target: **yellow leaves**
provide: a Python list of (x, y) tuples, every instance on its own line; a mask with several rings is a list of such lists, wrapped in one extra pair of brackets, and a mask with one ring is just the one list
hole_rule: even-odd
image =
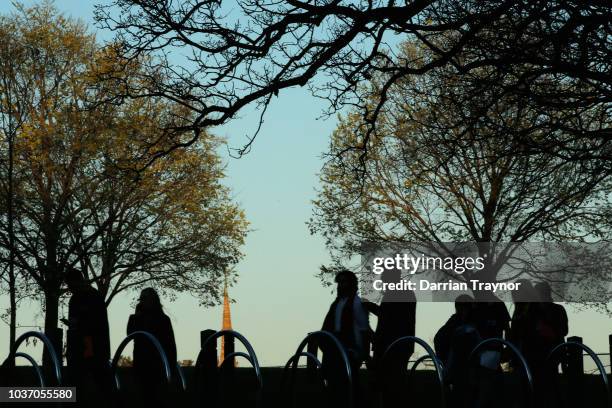
[[(18, 71), (11, 79), (22, 91), (17, 102), (10, 101), (10, 106), (3, 103), (3, 110), (11, 106), (18, 106), (19, 112), (15, 108), (14, 116), (25, 121), (17, 131), (17, 166), (29, 175), (29, 180), (47, 180), (49, 189), (52, 183), (68, 189), (77, 188), (69, 182), (77, 177), (79, 185), (93, 185), (92, 181), (110, 174), (117, 176), (121, 171), (142, 169), (152, 149), (164, 149), (170, 138), (176, 136), (165, 129), (164, 118), (183, 115), (185, 109), (153, 98), (130, 100), (120, 105), (103, 102), (114, 96), (117, 89), (98, 82), (101, 72), (130, 75), (142, 68), (137, 61), (129, 65), (129, 71), (118, 71), (125, 63), (116, 46), (96, 48), (94, 35), (88, 34), (82, 23), (63, 17), (50, 2), (29, 8), (20, 7), (17, 14), (0, 19), (0, 54), (5, 62), (19, 57), (16, 65), (0, 64), (0, 75), (9, 76), (8, 68)], [(143, 187), (166, 190), (175, 195), (174, 201), (178, 201), (181, 189), (171, 189), (181, 173), (193, 168), (206, 167), (201, 163), (197, 163), (194, 152), (175, 156), (174, 160), (159, 161), (145, 171), (146, 176), (141, 179)], [(182, 189), (183, 196), (195, 196), (195, 180), (191, 180), (190, 190)], [(215, 169), (218, 163), (205, 154), (210, 169)], [(183, 207), (193, 213), (196, 208), (189, 203)], [(217, 170), (210, 179), (223, 174)], [(0, 89), (4, 98), (6, 89)]]
[[(244, 213), (231, 199), (229, 189), (222, 184), (223, 164), (217, 154), (220, 140), (203, 132), (195, 144), (162, 157), (145, 167), (154, 153), (167, 151), (174, 143), (191, 138), (192, 134), (175, 130), (189, 120), (191, 114), (186, 108), (165, 100), (149, 97), (124, 100), (117, 96), (126, 90), (126, 85), (146, 85), (152, 76), (146, 71), (142, 60), (124, 61), (117, 45), (98, 47), (81, 23), (61, 16), (48, 2), (41, 6), (22, 8), (16, 16), (0, 17), (0, 79), (9, 78), (21, 93), (13, 93), (0, 82), (0, 111), (20, 121), (15, 140), (15, 201), (19, 207), (20, 226), (32, 240), (31, 248), (36, 252), (50, 240), (61, 243), (62, 259), (80, 259), (101, 260), (104, 271), (117, 267), (114, 273), (121, 274), (125, 264), (144, 261), (133, 270), (152, 273), (161, 269), (188, 275), (190, 289), (199, 278), (237, 262), (248, 226)], [(95, 243), (88, 248), (72, 249), (74, 241)], [(32, 259), (44, 258), (47, 254), (35, 253)]]

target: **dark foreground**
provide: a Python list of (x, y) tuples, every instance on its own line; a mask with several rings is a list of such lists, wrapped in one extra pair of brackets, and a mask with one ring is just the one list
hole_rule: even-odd
[[(189, 391), (181, 391), (178, 383), (167, 387), (162, 386), (138, 387), (132, 377), (131, 368), (120, 369), (122, 392), (112, 395), (88, 392), (89, 402), (85, 404), (64, 403), (64, 407), (88, 406), (97, 407), (141, 407), (142, 393), (154, 394), (159, 406), (174, 407), (210, 407), (214, 406), (235, 407), (255, 407), (257, 383), (253, 369), (241, 367), (235, 369), (233, 380), (229, 378), (213, 390), (201, 383), (196, 387), (195, 369), (186, 366), (183, 370)], [(570, 400), (579, 401), (581, 407), (607, 407), (606, 397), (600, 377), (593, 375), (585, 375), (582, 379), (583, 384), (569, 383), (563, 376), (559, 377), (556, 394), (559, 401), (549, 406), (570, 407)], [(434, 371), (417, 371), (401, 390), (396, 390), (396, 397), (400, 397), (404, 406), (421, 407), (441, 407), (440, 390)], [(310, 376), (305, 369), (298, 369), (296, 378), (294, 399), (296, 407), (309, 407), (324, 408), (326, 404), (325, 394), (322, 386), (316, 377)], [(282, 368), (262, 368), (263, 388), (261, 407), (290, 407), (292, 399), (288, 392), (281, 392)], [(511, 408), (529, 406), (526, 402), (522, 379), (517, 375), (508, 373), (503, 375), (502, 384), (495, 391), (499, 408)], [(360, 374), (361, 391), (358, 395), (355, 407), (380, 407), (379, 395), (376, 391), (376, 385), (364, 369)], [(10, 385), (31, 386), (36, 384), (34, 373), (29, 367), (18, 367)], [(32, 404), (20, 403), (18, 404), (2, 404), (2, 408), (11, 406), (20, 407), (32, 406), (41, 407), (63, 405), (50, 403), (40, 403)], [(77, 390), (77, 395), (84, 397), (83, 390)], [(215, 397), (222, 401), (214, 405)]]

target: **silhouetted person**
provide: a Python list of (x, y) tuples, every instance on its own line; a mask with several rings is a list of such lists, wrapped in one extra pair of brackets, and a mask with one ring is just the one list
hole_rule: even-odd
[(443, 364), (447, 367), (451, 348), (454, 335), (456, 330), (462, 326), (467, 325), (474, 327), (473, 320), (474, 301), (472, 297), (468, 295), (459, 295), (454, 302), (455, 312), (440, 329), (439, 329), (434, 337), (434, 346), (436, 354)]
[[(394, 406), (400, 402), (401, 394), (396, 391), (402, 386), (408, 362), (414, 351), (414, 342), (405, 343), (391, 350), (389, 355), (382, 361), (383, 356), (391, 344), (398, 339), (407, 336), (414, 336), (416, 319), (416, 298), (414, 292), (409, 290), (387, 290), (384, 294), (380, 305), (369, 302), (364, 302), (365, 307), (378, 318), (376, 330), (373, 339), (373, 367), (377, 372), (377, 382), (382, 391), (385, 406)], [(381, 276), (382, 281), (386, 283), (399, 283), (401, 279), (401, 270), (385, 270)]]
[(437, 356), (443, 362), (445, 376), (450, 388), (450, 403), (455, 407), (466, 407), (468, 403), (468, 380), (469, 356), (473, 349), (477, 346), (481, 339), (474, 323), (474, 315), (475, 307), (473, 298), (468, 295), (459, 295), (455, 301), (455, 312), (443, 326), (439, 329), (434, 338), (434, 345)]
[(356, 275), (352, 272), (346, 270), (337, 274), (335, 280), (337, 284), (337, 296), (335, 300), (331, 305), (329, 310), (325, 318), (322, 329), (333, 333), (340, 341), (345, 348), (352, 364), (359, 368), (368, 354), (370, 332), (367, 311), (357, 293), (358, 285), (358, 281)]
[(551, 387), (557, 370), (555, 365), (547, 364), (546, 358), (555, 346), (563, 343), (568, 332), (568, 319), (564, 306), (553, 303), (549, 284), (545, 282), (539, 282), (533, 286), (540, 302), (530, 304), (531, 326), (527, 338), (523, 345), (523, 353), (532, 371), (538, 400), (542, 402), (547, 401), (554, 397)]
[(550, 286), (547, 282), (538, 282), (534, 287), (541, 301), (538, 304), (539, 310), (536, 329), (538, 333), (538, 336), (546, 347), (551, 349), (565, 341), (565, 337), (568, 333), (568, 320), (565, 308), (561, 305), (554, 303), (552, 297), (552, 292)]
[(106, 397), (112, 388), (110, 368), (109, 364), (110, 352), (109, 326), (105, 301), (103, 296), (95, 289), (88, 284), (80, 270), (71, 267), (66, 273), (65, 282), (71, 295), (68, 306), (68, 319), (63, 321), (68, 325), (67, 344), (67, 362), (70, 381), (81, 391), (77, 390), (78, 400), (85, 406), (90, 406), (101, 403), (99, 396), (93, 396), (96, 390)]
[[(534, 335), (535, 323), (537, 304), (535, 301), (537, 297), (535, 290), (531, 282), (525, 279), (517, 280), (520, 285), (518, 290), (512, 293), (512, 297), (514, 304), (514, 310), (512, 316), (510, 329), (508, 335), (508, 340), (513, 344), (524, 354), (529, 350), (529, 344), (532, 340)], [(512, 355), (511, 363), (514, 368), (522, 369), (515, 359), (516, 357)]]
[[(146, 288), (141, 291), (138, 304), (136, 306), (135, 314), (131, 315), (128, 321), (127, 330), (128, 335), (137, 331), (144, 331), (153, 335), (160, 343), (167, 357), (171, 370), (175, 370), (177, 358), (175, 339), (171, 322), (168, 316), (164, 313), (159, 296), (153, 288)], [(150, 407), (158, 407), (163, 406), (158, 391), (164, 390), (166, 382), (162, 361), (158, 351), (150, 341), (142, 337), (136, 337), (134, 341), (133, 356), (133, 365), (135, 377), (143, 393), (143, 406)]]
[(539, 302), (517, 302), (513, 316), (510, 340), (521, 350), (535, 375), (544, 369), (544, 361), (549, 352), (557, 345), (563, 342), (568, 332), (568, 321), (566, 312), (563, 306), (556, 304), (552, 302), (550, 287), (547, 283), (541, 282), (532, 287), (531, 300), (539, 299)]
[(218, 363), (217, 340), (206, 342), (206, 340), (215, 334), (215, 330), (208, 329), (201, 332), (201, 347), (206, 343), (206, 348), (201, 350), (197, 358), (195, 365), (196, 369), (195, 376), (195, 392), (197, 398), (204, 406), (208, 406), (217, 407), (220, 381), (220, 373), (218, 367)]
[[(370, 331), (367, 311), (357, 293), (358, 287), (358, 281), (356, 276), (352, 271), (345, 270), (338, 273), (335, 278), (337, 285), (337, 297), (331, 305), (324, 321), (322, 329), (333, 333), (338, 339), (347, 353), (353, 374), (353, 383), (357, 398), (359, 386), (359, 370), (369, 351), (369, 345)], [(347, 402), (344, 391), (346, 386), (345, 370), (338, 351), (327, 341), (322, 341), (320, 345), (323, 355), (322, 370), (328, 381), (331, 396), (330, 401), (330, 407), (340, 407)]]
[[(492, 344), (483, 348), (479, 353), (479, 365), (476, 371), (477, 393), (475, 406), (480, 408), (487, 407), (496, 407), (499, 403), (496, 401), (497, 391), (502, 384), (501, 367), (501, 360), (503, 348), (502, 344)], [(505, 339), (509, 332), (510, 317), (506, 305), (491, 293), (480, 293), (480, 302), (475, 303), (474, 318), (474, 324), (482, 340), (493, 338)]]

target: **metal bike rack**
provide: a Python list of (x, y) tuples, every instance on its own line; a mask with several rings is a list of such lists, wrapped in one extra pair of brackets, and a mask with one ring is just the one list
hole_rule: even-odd
[(31, 365), (34, 369), (38, 378), (40, 388), (41, 387), (45, 387), (45, 383), (43, 375), (39, 365), (36, 362), (34, 358), (30, 355), (26, 353), (20, 352), (16, 352), (14, 355), (15, 359), (20, 357), (26, 359)]
[[(233, 330), (221, 330), (210, 336), (206, 339), (202, 345), (200, 352), (196, 361), (201, 361), (200, 356), (204, 351), (209, 343), (210, 344), (219, 338), (225, 336), (232, 336), (240, 341), (247, 351), (247, 353), (235, 352), (228, 354), (221, 363), (221, 367), (226, 361), (230, 361), (234, 357), (244, 357), (253, 367), (255, 371), (257, 381), (256, 402), (256, 407), (261, 407), (262, 402), (263, 382), (260, 367), (253, 347), (243, 335)], [(196, 370), (198, 367), (196, 363)]]
[(506, 340), (499, 338), (491, 338), (481, 341), (472, 351), (467, 362), (471, 362), (480, 352), (486, 345), (495, 344), (501, 344), (507, 347), (512, 351), (514, 355), (518, 357), (527, 380), (528, 390), (528, 402), (530, 406), (535, 407), (535, 399), (533, 377), (525, 358), (519, 350), (513, 344)]
[(283, 376), (292, 364), (293, 364), (294, 360), (299, 360), (300, 357), (305, 357), (308, 359), (312, 360), (315, 364), (317, 370), (321, 368), (322, 364), (318, 358), (314, 354), (307, 352), (301, 352), (301, 353), (293, 355), (287, 362), (283, 370)]
[(32, 358), (32, 357), (24, 353), (18, 353), (17, 350), (23, 342), (32, 337), (37, 338), (42, 341), (51, 358), (53, 365), (57, 385), (60, 386), (62, 382), (61, 364), (57, 354), (53, 345), (46, 335), (40, 332), (34, 331), (29, 331), (18, 337), (12, 346), (9, 355), (5, 361), (9, 360), (13, 360), (17, 357), (27, 358), (36, 369), (38, 367), (37, 372), (40, 381), (42, 379), (42, 375), (38, 366)]
[(574, 347), (579, 349), (582, 355), (582, 351), (586, 352), (595, 363), (599, 372), (601, 378), (606, 392), (606, 407), (610, 407), (612, 403), (610, 395), (610, 389), (609, 384), (608, 377), (606, 373), (605, 368), (601, 360), (593, 350), (589, 347), (581, 343), (575, 342), (565, 342), (558, 345), (550, 352), (546, 358), (546, 362), (552, 361), (552, 358), (561, 350), (570, 348)]
[(391, 343), (385, 351), (381, 359), (381, 365), (383, 366), (386, 359), (390, 355), (390, 351), (394, 348), (396, 348), (405, 343), (414, 343), (418, 344), (426, 351), (427, 355), (422, 357), (418, 360), (417, 360), (413, 366), (413, 371), (418, 363), (419, 363), (429, 357), (433, 361), (440, 386), (440, 403), (442, 407), (446, 406), (445, 388), (443, 372), (443, 368), (441, 363), (428, 343), (416, 336), (404, 336)]
[(219, 368), (222, 368), (226, 363), (226, 362), (230, 361), (235, 357), (242, 357), (246, 359), (251, 365), (253, 365), (253, 361), (252, 360), (248, 354), (243, 352), (232, 352), (225, 356), (224, 359), (219, 366)]
[[(308, 352), (300, 352), (299, 354), (295, 354), (288, 360), (283, 369), (281, 377), (281, 388), (280, 386), (281, 395), (284, 394), (286, 379), (290, 368), (292, 368), (291, 385), (291, 395), (294, 388), (294, 375), (293, 368), (294, 362), (297, 367), (297, 363), (301, 357), (305, 357), (309, 360), (313, 361), (316, 367), (317, 372), (322, 368), (322, 364), (315, 354)], [(322, 380), (324, 387), (327, 387), (327, 382), (323, 377)]]
[(178, 362), (176, 362), (176, 370), (182, 391), (186, 391), (187, 387), (186, 380), (182, 368)]
[[(281, 380), (281, 391), (285, 388), (286, 377), (291, 367), (290, 385), (289, 396), (293, 397), (295, 378), (295, 373), (297, 369), (297, 364), (300, 357), (305, 357), (315, 362), (316, 368), (319, 373), (322, 365), (318, 358), (312, 353), (303, 351), (311, 339), (322, 338), (330, 339), (340, 353), (343, 362), (345, 367), (348, 383), (347, 406), (353, 408), (353, 382), (351, 365), (346, 352), (339, 340), (331, 333), (327, 331), (317, 331), (308, 334), (302, 341), (298, 347), (296, 352), (287, 362), (284, 368)], [(295, 401), (291, 397), (291, 406), (294, 406)], [(324, 378), (324, 386), (328, 385)]]
[(161, 358), (167, 383), (169, 385), (172, 381), (172, 375), (171, 368), (164, 350), (159, 341), (150, 333), (143, 331), (135, 331), (129, 335), (121, 342), (116, 351), (112, 360), (111, 367), (114, 377), (116, 390), (120, 391), (121, 388), (119, 378), (117, 371), (117, 365), (121, 355), (121, 353), (130, 342), (137, 337), (141, 337), (145, 338), (152, 343), (158, 352)]
[[(413, 375), (419, 365), (423, 362), (427, 360), (431, 360), (432, 359), (430, 355), (427, 354), (420, 357), (416, 360), (414, 362), (412, 366), (410, 371), (411, 373), (411, 375)], [(439, 363), (442, 368), (442, 371), (444, 368), (442, 362), (438, 360)]]

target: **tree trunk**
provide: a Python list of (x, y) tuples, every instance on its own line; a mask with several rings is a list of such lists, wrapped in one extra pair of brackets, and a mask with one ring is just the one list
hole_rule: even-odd
[[(62, 337), (61, 332), (58, 328), (59, 298), (60, 289), (54, 285), (45, 288), (45, 308), (44, 331), (45, 335), (51, 340), (57, 354), (57, 356), (61, 364), (62, 348)], [(48, 367), (52, 367), (50, 355), (49, 355), (46, 349), (43, 353), (43, 366)]]
[[(16, 335), (16, 328), (17, 298), (16, 293), (17, 289), (15, 271), (14, 216), (14, 189), (13, 185), (14, 161), (14, 135), (8, 136), (8, 176), (7, 207), (7, 224), (9, 243), (9, 268), (8, 272), (9, 288), (9, 305), (10, 309), (9, 322), (9, 343), (11, 346), (15, 343)], [(14, 361), (9, 363), (11, 365)]]
[(9, 343), (11, 346), (15, 343), (16, 337), (16, 318), (17, 314), (16, 307), (17, 309), (16, 292), (16, 281), (14, 273), (14, 265), (11, 263), (9, 266), (9, 303), (10, 311), (9, 320), (10, 318), (9, 327), (10, 325), (9, 334)]

